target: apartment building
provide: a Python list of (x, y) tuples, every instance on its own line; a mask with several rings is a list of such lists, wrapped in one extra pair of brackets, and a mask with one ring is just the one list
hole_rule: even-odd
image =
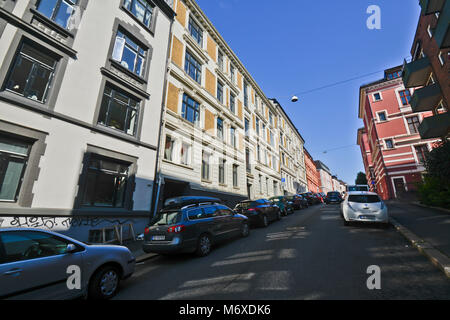
[(320, 180), (320, 192), (322, 192), (326, 194), (331, 191), (335, 191), (333, 184), (333, 182), (332, 175), (330, 169), (321, 161), (316, 159), (315, 163), (316, 167)]
[(27, 1), (1, 0), (0, 8), (0, 227), (34, 227), (51, 229), (85, 241), (98, 243), (127, 238), (142, 231), (150, 218), (155, 176), (155, 170), (171, 25), (175, 14), (168, 1), (156, 0), (110, 0), (106, 1), (80, 0)]
[(406, 60), (403, 69), (403, 81), (406, 88), (417, 88), (412, 96), (410, 104), (413, 112), (421, 112), (428, 111), (432, 113), (430, 116), (423, 119), (418, 128), (419, 134), (423, 139), (436, 138), (443, 140), (450, 138), (450, 114), (448, 111), (450, 99), (450, 10), (450, 1), (440, 0), (420, 0), (421, 12), (411, 51), (412, 61), (407, 64)]
[(162, 148), (159, 159), (160, 188), (158, 193), (160, 202), (171, 197), (183, 195), (202, 195), (219, 197), (231, 206), (243, 199), (269, 197), (280, 193), (280, 182), (278, 168), (276, 109), (266, 97), (255, 81), (194, 0), (177, 0), (175, 4), (176, 17), (172, 32), (171, 47), (161, 142)]
[(283, 194), (289, 195), (306, 192), (308, 188), (305, 163), (304, 148), (305, 141), (280, 104), (276, 99), (271, 99), (272, 103), (276, 106), (279, 116), (278, 124), (279, 132), (279, 144), (280, 166), (281, 179), (282, 183)]
[(316, 165), (312, 157), (306, 148), (304, 148), (305, 161), (306, 175), (307, 179), (308, 191), (316, 193), (321, 192), (320, 189), (321, 184), (320, 181), (320, 175), (318, 171), (317, 170)]
[(422, 174), (425, 170), (423, 163), (426, 156), (438, 139), (422, 139), (419, 133), (419, 127), (426, 117), (433, 114), (429, 112), (413, 112), (410, 102), (413, 92), (404, 86), (402, 79), (402, 66), (385, 70), (383, 79), (364, 85), (360, 89), (359, 118), (363, 119), (364, 129), (358, 129), (358, 144), (360, 145), (368, 180), (372, 188), (378, 192), (383, 199), (389, 199), (406, 196), (406, 192), (415, 190), (415, 183), (422, 180)]

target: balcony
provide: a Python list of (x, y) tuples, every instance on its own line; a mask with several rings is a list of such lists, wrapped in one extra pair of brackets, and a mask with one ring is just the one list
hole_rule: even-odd
[(421, 86), (425, 86), (428, 81), (430, 75), (432, 71), (430, 61), (428, 57), (424, 57), (409, 63), (404, 63), (402, 78), (403, 78), (404, 86), (407, 88), (417, 87)]
[(442, 94), (441, 89), (438, 83), (437, 83), (415, 90), (410, 102), (411, 107), (414, 112), (419, 112), (430, 111), (434, 110), (442, 99)]
[(422, 139), (436, 138), (440, 138), (445, 136), (449, 133), (450, 129), (450, 112), (440, 114), (430, 117), (424, 118), (422, 122), (419, 126), (419, 132)]
[(444, 49), (449, 48), (450, 46), (450, 1), (447, 1), (442, 9), (440, 13), (438, 22), (433, 35), (436, 41), (439, 48)]
[(420, 0), (420, 5), (422, 9), (423, 14), (426, 15), (433, 13), (440, 12), (445, 2), (445, 0)]

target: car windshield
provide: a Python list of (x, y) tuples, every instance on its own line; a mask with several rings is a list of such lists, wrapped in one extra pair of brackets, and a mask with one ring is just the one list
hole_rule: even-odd
[(350, 195), (348, 199), (349, 202), (360, 203), (374, 203), (381, 202), (381, 199), (376, 195)]
[(330, 192), (326, 195), (330, 197), (333, 196), (339, 196), (339, 193), (337, 192)]
[(156, 218), (153, 223), (153, 225), (171, 225), (176, 224), (180, 222), (182, 217), (182, 212), (180, 211), (167, 211), (165, 212), (161, 212)]
[(351, 186), (350, 188), (349, 186), (349, 191), (368, 191), (368, 187), (364, 186)]

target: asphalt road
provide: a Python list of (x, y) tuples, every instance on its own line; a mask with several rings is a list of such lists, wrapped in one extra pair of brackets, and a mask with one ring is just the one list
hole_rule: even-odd
[[(235, 300), (338, 299), (450, 299), (450, 280), (414, 248), (393, 228), (384, 229), (374, 226), (358, 226), (344, 227), (339, 214), (339, 207), (335, 205), (318, 205), (299, 211), (272, 224), (267, 228), (252, 229), (249, 237), (232, 241), (219, 245), (207, 257), (199, 258), (188, 255), (169, 257), (160, 256), (137, 265), (135, 274), (121, 285), (121, 289), (115, 299), (138, 299)], [(372, 265), (380, 266), (381, 273), (381, 289), (368, 290), (366, 282), (369, 276), (366, 269)]]

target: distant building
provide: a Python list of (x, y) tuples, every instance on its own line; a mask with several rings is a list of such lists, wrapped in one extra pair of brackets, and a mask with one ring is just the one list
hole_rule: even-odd
[(307, 177), (308, 191), (316, 193), (321, 192), (320, 186), (321, 188), (320, 178), (320, 174), (317, 170), (316, 165), (312, 157), (305, 147), (304, 149), (305, 159), (306, 175)]
[(324, 192), (326, 194), (331, 191), (334, 191), (332, 175), (330, 170), (324, 163), (319, 160), (315, 161), (317, 172), (319, 173), (320, 181), (320, 192)]
[(425, 117), (432, 115), (432, 112), (414, 112), (410, 104), (412, 92), (404, 86), (401, 76), (402, 66), (389, 69), (385, 70), (385, 75), (383, 79), (364, 85), (360, 89), (359, 118), (363, 119), (364, 128), (359, 129), (357, 142), (360, 146), (368, 182), (372, 190), (376, 191), (385, 199), (401, 197), (407, 192), (415, 190), (417, 181), (421, 181), (424, 170), (423, 163), (427, 154), (432, 148), (437, 139), (422, 140), (419, 134), (419, 126)]

